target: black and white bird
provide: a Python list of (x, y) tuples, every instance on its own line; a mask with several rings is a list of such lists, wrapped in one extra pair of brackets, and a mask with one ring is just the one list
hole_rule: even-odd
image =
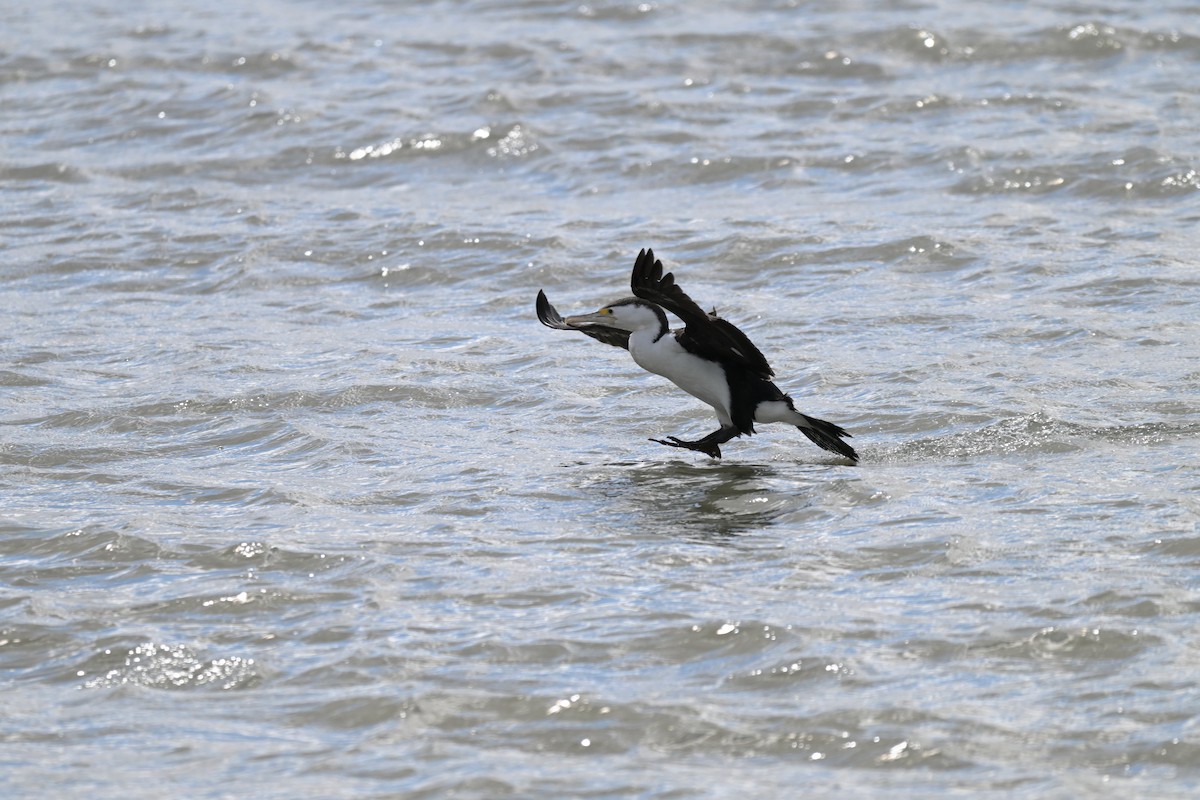
[[(637, 364), (648, 371), (666, 377), (680, 388), (714, 408), (721, 428), (700, 439), (691, 442), (671, 436), (651, 440), (668, 446), (698, 451), (720, 459), (720, 445), (738, 436), (755, 434), (755, 424), (779, 422), (794, 425), (818, 446), (857, 462), (857, 453), (843, 438), (851, 436), (838, 425), (797, 412), (792, 399), (771, 382), (774, 372), (763, 355), (742, 331), (715, 313), (706, 313), (679, 287), (648, 248), (641, 251), (632, 270), (631, 286), (634, 297), (618, 300), (593, 313), (563, 318), (540, 290), (537, 299), (537, 314), (542, 324), (555, 329), (580, 331), (602, 342), (627, 349)], [(685, 328), (671, 332), (666, 310), (683, 320)]]

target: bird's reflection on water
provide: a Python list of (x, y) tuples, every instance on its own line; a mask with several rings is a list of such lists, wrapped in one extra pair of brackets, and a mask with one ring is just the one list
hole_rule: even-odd
[(784, 494), (776, 484), (780, 479), (777, 468), (767, 465), (720, 463), (690, 464), (682, 461), (609, 463), (581, 478), (581, 490), (601, 494), (614, 514), (628, 517), (628, 524), (645, 532), (651, 531), (707, 539), (730, 537), (771, 526), (784, 514), (797, 509), (805, 501), (791, 493)]

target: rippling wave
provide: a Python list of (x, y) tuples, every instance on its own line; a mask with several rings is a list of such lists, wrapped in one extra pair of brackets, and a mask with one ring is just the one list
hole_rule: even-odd
[(1149, 447), (1190, 440), (1200, 435), (1200, 425), (1193, 423), (1177, 424), (1151, 423), (1111, 426), (1090, 426), (1053, 419), (1042, 411), (998, 421), (975, 430), (906, 442), (893, 448), (883, 456), (884, 460), (977, 458), (988, 455), (1029, 454), (1053, 454), (1095, 449), (1104, 444), (1132, 447)]
[[(759, 4), (752, 8), (617, 2), (310, 5), (126, 5), (90, 2), (10, 8), (0, 52), (0, 256), (0, 389), (0, 661), (6, 796), (700, 797), (821, 795), (1182, 797), (1195, 786), (1200, 753), (1191, 737), (1200, 532), (1195, 236), (1197, 218), (1196, 17), (1191, 4)], [(633, 255), (651, 245), (691, 295), (749, 332), (803, 410), (849, 428), (863, 461), (849, 467), (785, 428), (731, 441), (721, 462), (665, 449), (648, 438), (710, 431), (712, 412), (609, 348), (539, 326), (532, 305), (540, 288), (571, 312), (626, 295)]]

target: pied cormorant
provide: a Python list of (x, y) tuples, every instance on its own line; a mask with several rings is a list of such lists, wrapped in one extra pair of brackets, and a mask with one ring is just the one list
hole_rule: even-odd
[[(714, 313), (706, 313), (676, 285), (672, 273), (663, 274), (663, 265), (648, 248), (641, 251), (632, 270), (631, 285), (634, 296), (616, 301), (595, 312), (563, 319), (541, 290), (536, 298), (538, 319), (550, 328), (579, 331), (602, 342), (627, 349), (640, 367), (662, 376), (714, 408), (721, 428), (698, 440), (687, 441), (671, 436), (653, 441), (668, 446), (698, 451), (720, 459), (720, 445), (743, 434), (753, 435), (755, 423), (781, 422), (794, 425), (818, 446), (857, 462), (857, 452), (842, 438), (851, 436), (838, 425), (797, 412), (792, 400), (771, 381), (774, 373), (763, 355), (742, 331)], [(671, 332), (665, 311), (669, 311), (686, 323), (684, 328)]]

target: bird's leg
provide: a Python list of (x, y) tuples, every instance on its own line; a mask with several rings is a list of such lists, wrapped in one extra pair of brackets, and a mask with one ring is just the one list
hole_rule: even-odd
[(668, 436), (666, 440), (650, 438), (650, 440), (667, 446), (687, 449), (705, 453), (713, 458), (722, 458), (719, 445), (742, 434), (736, 426), (725, 426), (696, 441), (685, 441), (673, 436)]

